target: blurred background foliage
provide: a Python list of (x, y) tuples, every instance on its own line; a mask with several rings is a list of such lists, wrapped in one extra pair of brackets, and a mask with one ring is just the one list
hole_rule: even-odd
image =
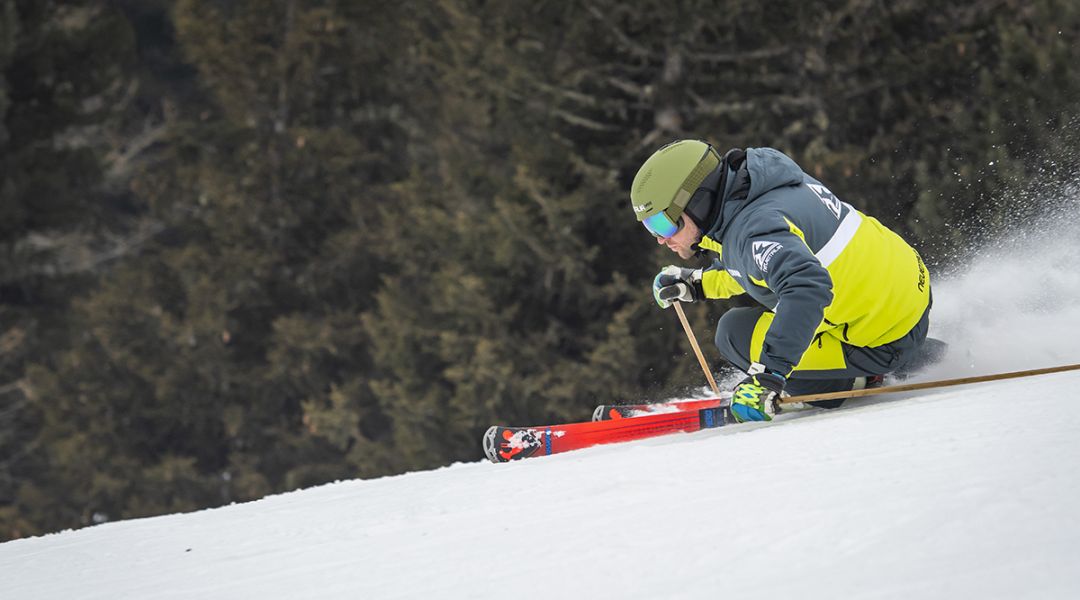
[[(0, 539), (114, 520), (202, 508), (345, 478), (378, 476), (478, 459), (480, 434), (491, 423), (529, 424), (587, 418), (594, 404), (662, 398), (699, 386), (701, 377), (674, 316), (655, 309), (648, 287), (654, 271), (672, 260), (631, 218), (626, 189), (638, 165), (659, 145), (683, 137), (705, 138), (720, 147), (774, 146), (787, 152), (846, 200), (905, 234), (937, 267), (1006, 226), (1008, 200), (1038, 178), (1047, 157), (1075, 157), (1080, 70), (1080, 5), (1070, 0), (736, 2), (693, 0), (425, 1), (311, 0), (0, 0)], [(724, 305), (693, 306), (692, 319), (703, 341)]]

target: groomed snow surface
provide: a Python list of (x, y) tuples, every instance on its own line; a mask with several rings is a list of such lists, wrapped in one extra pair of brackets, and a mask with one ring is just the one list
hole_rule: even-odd
[(1080, 598), (1080, 402), (1080, 373), (1065, 373), (919, 394), (825, 412), (792, 413), (779, 422), (683, 434), (507, 464), (474, 463), (374, 480), (345, 482), (209, 511), (116, 523), (0, 545), (1, 596), (6, 599), (327, 598), (1062, 598)]
[[(505, 464), (474, 463), (374, 480), (345, 482), (209, 511), (123, 522), (0, 544), (0, 600), (512, 598), (1080, 598), (1080, 371), (870, 399), (841, 409), (782, 415), (775, 424), (728, 427)], [(931, 334), (952, 344), (948, 357), (918, 378), (932, 380), (1080, 363), (1080, 200), (1074, 189), (1052, 203), (1040, 198), (1033, 206), (1061, 205), (1040, 218), (1029, 217), (1031, 231), (1006, 240), (957, 269), (960, 277), (935, 279)], [(594, 407), (582, 406), (584, 420)]]

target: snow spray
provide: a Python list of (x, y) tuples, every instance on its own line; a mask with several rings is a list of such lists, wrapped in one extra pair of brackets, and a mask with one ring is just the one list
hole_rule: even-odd
[(1016, 224), (977, 251), (960, 267), (933, 281), (934, 305), (931, 312), (930, 336), (947, 341), (951, 345), (943, 362), (922, 372), (912, 381), (979, 375), (1080, 363), (1080, 179), (1071, 183), (1034, 193), (1030, 199), (1019, 198), (1007, 221)]

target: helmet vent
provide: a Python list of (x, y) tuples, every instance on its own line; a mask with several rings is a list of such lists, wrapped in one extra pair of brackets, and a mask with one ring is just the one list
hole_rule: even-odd
[(652, 176), (654, 170), (650, 169), (650, 170), (643, 174), (637, 187), (635, 191), (639, 193), (642, 189), (647, 183)]

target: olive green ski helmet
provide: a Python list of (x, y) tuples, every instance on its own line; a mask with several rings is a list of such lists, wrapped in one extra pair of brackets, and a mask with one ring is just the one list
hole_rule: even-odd
[(677, 230), (680, 217), (694, 193), (704, 180), (720, 163), (719, 156), (709, 144), (698, 140), (680, 140), (664, 146), (647, 159), (636, 174), (631, 187), (631, 201), (638, 221), (643, 223), (653, 235), (663, 238), (671, 237)]

